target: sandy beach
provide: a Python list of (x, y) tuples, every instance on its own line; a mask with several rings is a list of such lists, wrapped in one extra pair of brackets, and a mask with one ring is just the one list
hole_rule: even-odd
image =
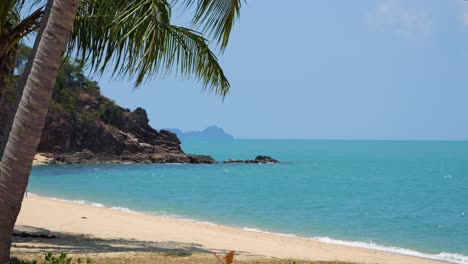
[(17, 230), (31, 232), (49, 233), (57, 236), (60, 245), (53, 247), (27, 240), (15, 240), (14, 253), (20, 254), (35, 253), (57, 248), (69, 253), (106, 253), (139, 252), (177, 252), (198, 253), (219, 252), (225, 250), (236, 250), (239, 254), (249, 256), (265, 256), (277, 258), (309, 260), (335, 260), (362, 263), (410, 263), (414, 264), (425, 263), (442, 263), (436, 261), (420, 258), (320, 242), (293, 237), (289, 237), (273, 234), (255, 232), (229, 227), (167, 218), (86, 205), (29, 195), (24, 200), (21, 212), (17, 221)]
[(46, 165), (51, 159), (46, 156), (46, 153), (37, 153), (34, 158), (33, 163), (34, 167), (36, 165)]

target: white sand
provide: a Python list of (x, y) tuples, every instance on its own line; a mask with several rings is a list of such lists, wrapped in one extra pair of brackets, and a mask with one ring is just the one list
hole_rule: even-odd
[(118, 238), (123, 239), (133, 239), (141, 241), (193, 243), (200, 244), (202, 248), (213, 249), (233, 250), (278, 258), (290, 258), (310, 260), (335, 260), (365, 263), (396, 263), (400, 264), (441, 263), (432, 260), (377, 251), (319, 242), (298, 238), (248, 231), (229, 227), (199, 223), (121, 211), (105, 208), (101, 208), (64, 201), (59, 201), (37, 196), (29, 196), (24, 200), (22, 210), (17, 221), (17, 225), (32, 226), (58, 232), (63, 232), (77, 234), (85, 234), (104, 239)]
[(33, 163), (33, 165), (43, 165), (48, 164), (48, 162), (52, 159), (45, 156), (45, 153), (37, 153), (34, 158)]

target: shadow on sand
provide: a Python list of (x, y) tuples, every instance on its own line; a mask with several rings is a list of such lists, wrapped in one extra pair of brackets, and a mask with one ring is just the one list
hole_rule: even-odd
[(58, 232), (52, 232), (46, 229), (27, 226), (15, 226), (15, 233), (26, 233), (35, 236), (41, 235), (54, 236), (58, 238), (42, 238), (38, 237), (30, 238), (26, 238), (13, 236), (13, 252), (20, 254), (29, 254), (44, 253), (48, 252), (57, 253), (65, 252), (71, 254), (84, 254), (107, 253), (134, 252), (141, 252), (164, 253), (172, 255), (187, 256), (197, 253), (221, 252), (218, 250), (214, 250), (203, 248), (201, 244), (183, 243), (170, 241), (166, 242), (142, 241), (127, 239), (103, 239), (85, 235), (74, 234)]

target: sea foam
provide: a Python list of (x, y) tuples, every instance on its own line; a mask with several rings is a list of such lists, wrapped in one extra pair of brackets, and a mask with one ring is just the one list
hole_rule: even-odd
[(351, 241), (347, 241), (334, 239), (327, 237), (312, 237), (310, 239), (326, 243), (342, 245), (348, 246), (368, 249), (400, 254), (405, 255), (436, 260), (447, 261), (453, 263), (468, 264), (468, 257), (460, 254), (453, 253), (443, 252), (436, 254), (430, 254), (424, 253), (414, 250), (403, 248), (398, 247), (386, 246), (378, 244), (371, 242)]
[(436, 254), (430, 254), (424, 253), (414, 250), (403, 248), (398, 247), (386, 246), (371, 242), (352, 241), (348, 241), (335, 239), (328, 237), (301, 237), (297, 235), (293, 234), (288, 234), (271, 232), (262, 230), (257, 228), (245, 227), (244, 226), (243, 230), (253, 232), (269, 234), (277, 235), (287, 237), (301, 238), (303, 239), (317, 241), (325, 243), (332, 244), (348, 246), (357, 248), (361, 248), (403, 255), (443, 261), (460, 264), (468, 264), (468, 257), (460, 254), (453, 253), (443, 252)]

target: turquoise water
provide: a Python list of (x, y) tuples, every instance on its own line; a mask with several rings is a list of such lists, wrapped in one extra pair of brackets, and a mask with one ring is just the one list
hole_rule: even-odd
[(468, 142), (355, 141), (260, 140), (237, 140), (233, 141), (185, 141), (183, 147), (186, 152), (212, 155), (217, 161), (232, 158), (253, 158), (258, 154), (267, 154), (283, 162), (279, 165), (239, 164), (193, 165), (177, 164), (74, 166), (46, 166), (34, 167), (29, 187), (29, 192), (52, 197), (98, 204), (110, 207), (139, 211), (154, 214), (205, 221), (262, 231), (284, 233), (336, 243), (342, 243), (448, 260), (468, 264), (468, 237)]

